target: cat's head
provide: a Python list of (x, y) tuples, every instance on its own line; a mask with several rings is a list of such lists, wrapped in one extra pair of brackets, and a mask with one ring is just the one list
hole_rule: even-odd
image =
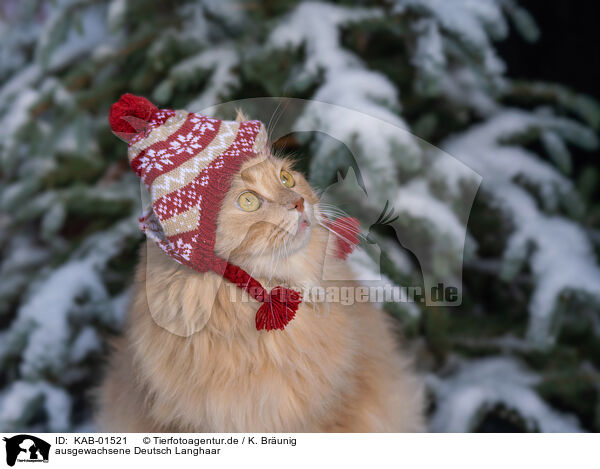
[(290, 160), (277, 158), (270, 154), (247, 161), (234, 177), (221, 207), (218, 218), (215, 249), (216, 254), (235, 263), (247, 263), (257, 258), (274, 257), (283, 258), (299, 252), (306, 248), (311, 237), (312, 232), (318, 221), (318, 198), (302, 174), (294, 170)]

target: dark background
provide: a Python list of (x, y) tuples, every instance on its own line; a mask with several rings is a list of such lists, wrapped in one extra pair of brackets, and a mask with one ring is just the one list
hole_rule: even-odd
[[(505, 62), (508, 76), (512, 78), (558, 83), (566, 86), (579, 93), (587, 94), (600, 101), (600, 54), (598, 50), (600, 43), (600, 0), (522, 0), (518, 3), (528, 10), (535, 19), (540, 31), (540, 38), (534, 43), (528, 42), (517, 33), (513, 31), (506, 40), (496, 44), (497, 50)], [(599, 166), (599, 152), (589, 152), (571, 145), (570, 150), (573, 157), (574, 177), (578, 177), (586, 166)], [(600, 186), (591, 195), (593, 199), (600, 200)]]
[(508, 39), (497, 45), (500, 55), (506, 59), (508, 75), (515, 78), (549, 81), (567, 85), (573, 89), (600, 99), (600, 56), (598, 49), (600, 42), (600, 3), (596, 0), (522, 0), (518, 2), (529, 11), (536, 20), (542, 35), (536, 43), (529, 43), (516, 34), (511, 34)]

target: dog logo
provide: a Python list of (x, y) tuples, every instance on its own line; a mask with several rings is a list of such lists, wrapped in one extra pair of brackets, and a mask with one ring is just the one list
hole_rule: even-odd
[(6, 461), (9, 466), (14, 466), (17, 461), (22, 462), (48, 462), (50, 449), (51, 445), (45, 441), (37, 437), (25, 434), (21, 434), (10, 438), (4, 438), (6, 449)]

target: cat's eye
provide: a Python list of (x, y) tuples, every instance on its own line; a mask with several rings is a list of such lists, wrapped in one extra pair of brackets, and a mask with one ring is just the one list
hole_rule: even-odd
[(238, 197), (237, 202), (240, 209), (247, 212), (252, 212), (257, 210), (261, 206), (260, 199), (253, 193), (248, 191), (243, 193)]
[(288, 171), (282, 170), (280, 172), (280, 179), (282, 183), (285, 187), (291, 188), (295, 186), (295, 182), (293, 177)]

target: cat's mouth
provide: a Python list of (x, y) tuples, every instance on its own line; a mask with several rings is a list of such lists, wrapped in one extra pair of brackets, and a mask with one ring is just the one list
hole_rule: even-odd
[(295, 236), (297, 237), (301, 235), (308, 230), (308, 229), (311, 225), (311, 223), (308, 217), (304, 216), (298, 221), (298, 225), (297, 230)]
[(306, 245), (310, 237), (311, 227), (311, 221), (309, 217), (306, 212), (300, 214), (297, 224), (296, 232), (293, 235), (293, 242), (296, 246), (295, 245), (296, 249), (300, 249)]

